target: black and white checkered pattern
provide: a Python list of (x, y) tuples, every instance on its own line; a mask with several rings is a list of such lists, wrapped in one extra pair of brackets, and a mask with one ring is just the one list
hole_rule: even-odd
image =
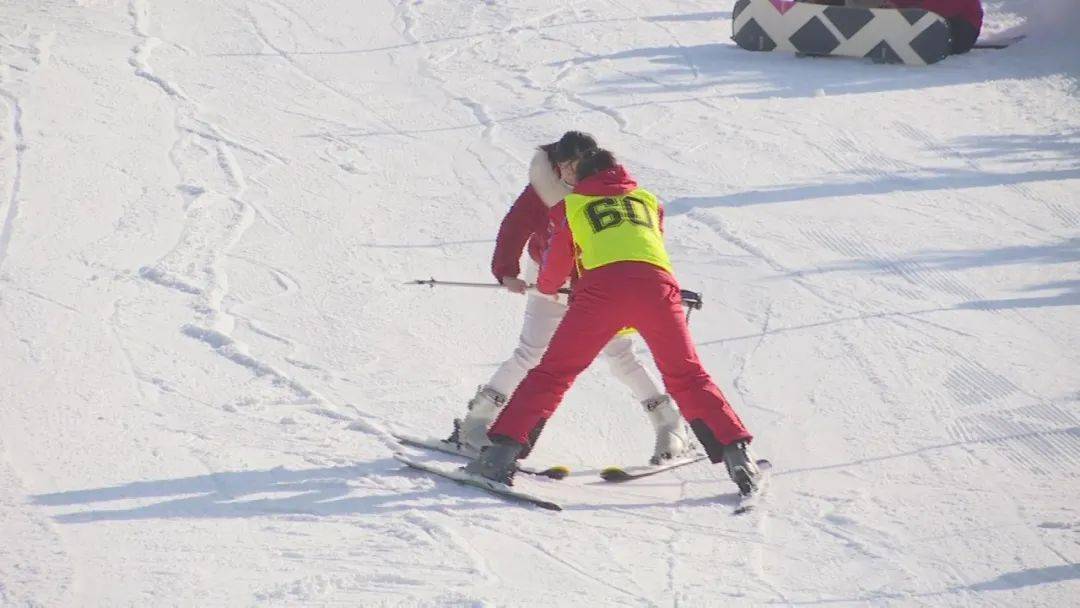
[(831, 6), (781, 0), (738, 0), (733, 11), (733, 40), (742, 48), (757, 51), (783, 50), (812, 55), (835, 55), (870, 58), (879, 62), (924, 65), (939, 61), (948, 55), (951, 43), (949, 28), (944, 18), (934, 13), (918, 9), (871, 9)]

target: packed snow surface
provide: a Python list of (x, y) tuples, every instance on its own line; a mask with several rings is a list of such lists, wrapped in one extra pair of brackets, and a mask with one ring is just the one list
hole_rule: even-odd
[[(739, 50), (730, 40), (732, 0), (487, 0), (35, 0), (0, 4), (0, 606), (706, 606), (785, 605), (1067, 606), (1080, 598), (1080, 11), (1075, 0), (988, 0), (984, 37), (1029, 36), (1006, 50), (978, 50), (923, 69)], [(444, 436), (473, 393), (515, 346), (525, 298), (496, 290), (407, 286), (412, 279), (491, 281), (488, 265), (499, 221), (523, 186), (533, 149), (569, 129), (590, 131), (667, 205), (667, 242), (682, 285), (705, 295), (690, 325), (704, 363), (756, 435), (755, 449), (775, 463), (770, 495), (753, 516), (732, 517), (733, 487), (722, 468), (700, 463), (628, 484), (603, 485), (595, 474), (602, 465), (642, 463), (653, 451), (648, 418), (600, 362), (578, 379), (529, 462), (575, 469), (563, 482), (523, 479), (520, 485), (564, 504), (561, 514), (523, 506), (400, 466), (391, 432)]]

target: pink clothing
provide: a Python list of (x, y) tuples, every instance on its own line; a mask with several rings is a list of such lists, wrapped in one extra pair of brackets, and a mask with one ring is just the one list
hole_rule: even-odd
[(504, 277), (517, 277), (520, 273), (520, 256), (527, 243), (530, 257), (539, 263), (543, 252), (547, 245), (548, 208), (541, 199), (531, 183), (521, 193), (503, 219), (499, 229), (491, 264), (492, 273), (500, 283)]

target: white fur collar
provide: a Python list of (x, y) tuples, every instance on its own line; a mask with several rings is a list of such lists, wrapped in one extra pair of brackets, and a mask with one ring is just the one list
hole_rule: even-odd
[(539, 148), (532, 158), (529, 169), (529, 181), (541, 199), (549, 208), (555, 206), (568, 194), (572, 192), (572, 188), (567, 185), (561, 180), (556, 171), (552, 166), (545, 151)]

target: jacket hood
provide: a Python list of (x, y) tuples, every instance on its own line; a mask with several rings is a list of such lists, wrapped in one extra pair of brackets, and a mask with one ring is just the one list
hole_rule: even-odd
[(585, 179), (577, 184), (573, 191), (578, 194), (597, 196), (621, 195), (635, 190), (639, 185), (621, 164), (612, 168), (602, 171)]
[(572, 191), (570, 187), (562, 181), (557, 172), (553, 167), (546, 153), (543, 149), (538, 149), (531, 160), (529, 170), (529, 182), (545, 205), (550, 208), (556, 205), (568, 194)]

